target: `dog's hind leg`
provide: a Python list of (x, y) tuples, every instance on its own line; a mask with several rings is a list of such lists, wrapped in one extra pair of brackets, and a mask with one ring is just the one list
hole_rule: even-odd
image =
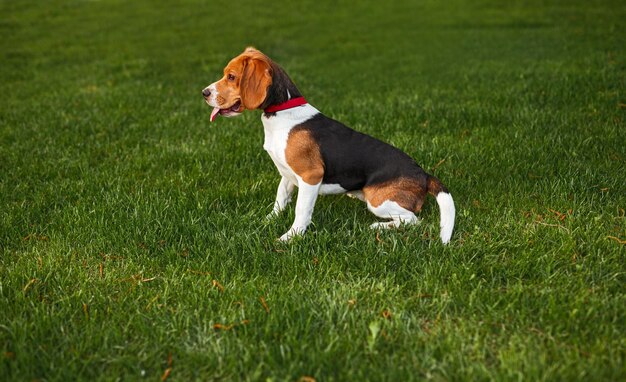
[(384, 183), (370, 185), (363, 188), (363, 193), (369, 210), (380, 218), (391, 219), (391, 221), (371, 224), (371, 228), (388, 228), (397, 227), (403, 224), (419, 224), (419, 220), (414, 213), (420, 211), (427, 193), (427, 183), (425, 178), (419, 178), (397, 178)]
[(378, 217), (392, 220), (385, 222), (378, 222), (371, 225), (370, 228), (377, 229), (382, 229), (398, 227), (402, 224), (415, 224), (419, 223), (419, 220), (413, 212), (401, 207), (398, 203), (388, 200), (374, 208), (368, 201), (368, 209)]

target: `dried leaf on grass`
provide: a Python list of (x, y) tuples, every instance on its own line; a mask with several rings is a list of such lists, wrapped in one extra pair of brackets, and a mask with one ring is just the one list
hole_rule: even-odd
[(124, 282), (129, 281), (134, 283), (149, 282), (154, 280), (158, 277), (157, 276), (149, 278), (144, 278), (142, 274), (135, 274), (130, 277), (118, 280)]
[(213, 329), (227, 331), (239, 327), (237, 326), (248, 325), (249, 321), (249, 320), (246, 319), (238, 323), (235, 323), (227, 325), (217, 323), (213, 325)]
[(436, 169), (446, 161), (446, 158), (444, 158), (442, 159), (430, 169), (432, 171), (430, 172), (435, 172)]
[(162, 382), (166, 380), (170, 376), (172, 368), (170, 367), (166, 369), (161, 377), (161, 380)]
[(48, 241), (49, 239), (48, 237), (44, 235), (40, 235), (33, 233), (31, 233), (23, 238), (23, 241), (28, 241), (32, 240), (41, 241)]
[(212, 280), (212, 285), (217, 288), (220, 292), (222, 292), (224, 291), (224, 287), (216, 280), (214, 280), (216, 279)]
[(380, 237), (380, 233), (378, 232), (377, 231), (375, 236), (376, 240), (376, 241), (382, 243), (383, 241)]
[(259, 299), (261, 303), (267, 314), (271, 313), (268, 305), (264, 297), (262, 295)]
[(31, 287), (34, 283), (38, 282), (38, 280), (37, 278), (33, 278), (25, 285), (23, 289), (23, 293), (26, 293)]
[(626, 244), (626, 240), (623, 240), (617, 237), (613, 236), (607, 236), (607, 238), (615, 241), (622, 245)]
[(161, 380), (162, 382), (166, 380), (170, 375), (172, 370), (173, 360), (172, 353), (170, 352), (168, 353), (167, 362), (167, 366), (168, 366), (164, 372), (161, 377)]

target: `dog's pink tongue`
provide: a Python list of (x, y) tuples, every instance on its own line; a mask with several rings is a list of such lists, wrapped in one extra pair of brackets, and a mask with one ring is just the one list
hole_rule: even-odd
[(210, 120), (212, 122), (213, 122), (217, 114), (219, 113), (220, 109), (218, 107), (214, 107), (214, 108), (211, 113)]

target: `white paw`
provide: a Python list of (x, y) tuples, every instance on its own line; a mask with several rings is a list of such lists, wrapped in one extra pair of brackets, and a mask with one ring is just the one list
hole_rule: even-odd
[(365, 201), (364, 196), (362, 191), (350, 191), (345, 194), (348, 196), (348, 197), (358, 199), (362, 201)]
[(378, 223), (374, 223), (369, 226), (370, 229), (378, 230), (381, 229), (388, 229), (390, 224), (389, 223), (391, 222), (376, 222)]
[(385, 222), (377, 222), (370, 225), (371, 230), (372, 229), (387, 229), (399, 227), (402, 225), (410, 225), (414, 224), (416, 225), (421, 223), (421, 219), (413, 218), (415, 219), (399, 220), (393, 220)]
[(306, 229), (307, 228), (291, 228), (291, 229), (281, 236), (278, 240), (284, 242), (288, 242), (293, 238), (297, 236), (303, 235)]
[(271, 212), (265, 216), (265, 221), (271, 221), (277, 217), (279, 212), (273, 211)]

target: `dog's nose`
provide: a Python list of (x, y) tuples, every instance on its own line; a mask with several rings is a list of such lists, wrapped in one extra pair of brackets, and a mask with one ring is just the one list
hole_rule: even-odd
[(202, 90), (202, 93), (204, 97), (209, 97), (211, 93), (209, 89), (207, 88), (206, 88)]

